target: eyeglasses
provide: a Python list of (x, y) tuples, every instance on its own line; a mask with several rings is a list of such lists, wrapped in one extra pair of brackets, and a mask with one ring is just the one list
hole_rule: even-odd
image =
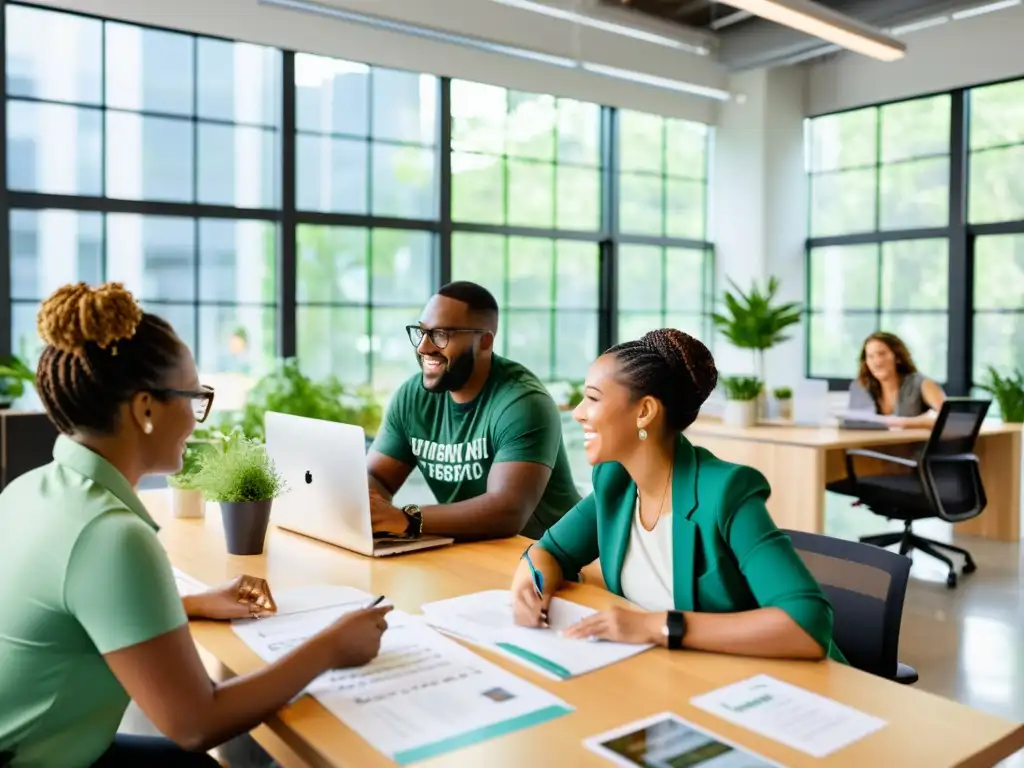
[(462, 333), (479, 334), (483, 334), (489, 332), (481, 329), (441, 328), (426, 329), (416, 325), (408, 325), (406, 328), (409, 339), (413, 346), (418, 348), (424, 336), (427, 336), (435, 347), (439, 349), (444, 349), (449, 343), (453, 335)]
[(197, 422), (201, 423), (205, 421), (211, 410), (214, 397), (214, 389), (203, 384), (199, 390), (158, 389), (150, 390), (153, 395), (159, 398), (167, 398), (174, 397), (191, 399), (193, 411)]

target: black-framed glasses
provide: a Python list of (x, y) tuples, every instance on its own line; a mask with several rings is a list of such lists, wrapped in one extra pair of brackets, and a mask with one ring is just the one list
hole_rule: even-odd
[(154, 396), (166, 398), (174, 397), (190, 399), (195, 417), (198, 423), (204, 422), (211, 411), (214, 398), (214, 388), (203, 384), (199, 390), (158, 389), (150, 390)]
[(423, 338), (427, 336), (436, 348), (443, 349), (447, 346), (454, 335), (463, 333), (482, 334), (489, 332), (482, 329), (454, 328), (438, 328), (426, 329), (417, 325), (410, 325), (406, 328), (409, 339), (413, 346), (418, 348)]

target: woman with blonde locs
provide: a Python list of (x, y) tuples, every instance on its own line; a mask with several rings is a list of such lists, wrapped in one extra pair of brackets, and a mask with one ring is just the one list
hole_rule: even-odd
[[(347, 615), (276, 662), (252, 674), (218, 684), (209, 679), (188, 631), (188, 618), (228, 619), (272, 613), (276, 609), (267, 583), (245, 575), (211, 592), (181, 599), (155, 523), (134, 490), (143, 475), (180, 470), (185, 441), (210, 410), (214, 391), (201, 385), (191, 353), (165, 320), (143, 311), (124, 286), (112, 282), (93, 289), (82, 283), (61, 287), (41, 305), (37, 327), (45, 345), (37, 370), (37, 387), (45, 409), (60, 432), (51, 463), (17, 478), (0, 493), (0, 742), (0, 766), (216, 766), (203, 751), (260, 725), (327, 669), (363, 665), (377, 656), (389, 606), (361, 610)], [(167, 738), (133, 737), (115, 734), (131, 698)]]

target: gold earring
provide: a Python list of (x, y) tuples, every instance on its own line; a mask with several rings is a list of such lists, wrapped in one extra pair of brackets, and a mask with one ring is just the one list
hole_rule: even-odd
[(143, 429), (144, 433), (148, 435), (152, 433), (153, 429), (153, 426), (151, 422), (146, 422)]
[(646, 440), (648, 436), (647, 430), (641, 426), (638, 431), (638, 438), (642, 441)]

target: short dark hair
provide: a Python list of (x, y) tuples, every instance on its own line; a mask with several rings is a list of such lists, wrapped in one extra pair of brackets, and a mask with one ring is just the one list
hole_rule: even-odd
[(141, 310), (130, 292), (118, 283), (108, 283), (93, 289), (83, 282), (58, 288), (42, 305), (37, 317), (38, 332), (46, 345), (38, 363), (36, 381), (40, 397), (50, 419), (61, 433), (70, 434), (79, 431), (110, 435), (117, 427), (119, 407), (139, 391), (165, 388), (167, 375), (181, 363), (183, 344), (167, 321)]
[(443, 286), (437, 291), (438, 295), (465, 303), (473, 314), (478, 316), (488, 324), (490, 330), (496, 330), (498, 321), (499, 309), (497, 302), (492, 293), (481, 285), (468, 281), (454, 281)]
[(608, 350), (619, 361), (621, 378), (636, 400), (644, 396), (653, 396), (665, 407), (666, 425), (670, 430), (683, 431), (695, 421), (701, 406), (717, 385), (718, 373), (711, 351), (696, 338), (676, 329), (665, 328), (648, 332), (638, 340), (621, 343)]

